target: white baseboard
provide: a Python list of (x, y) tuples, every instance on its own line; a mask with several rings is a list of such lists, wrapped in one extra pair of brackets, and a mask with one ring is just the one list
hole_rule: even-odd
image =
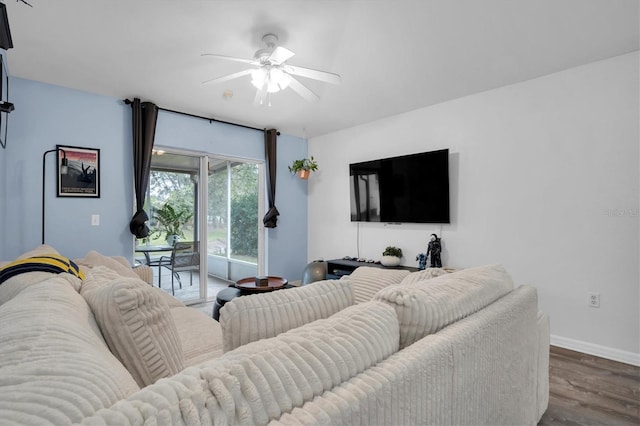
[(560, 347), (608, 359), (636, 366), (640, 366), (640, 353), (636, 353), (615, 349), (608, 347), (554, 335), (550, 335), (550, 341), (551, 345)]

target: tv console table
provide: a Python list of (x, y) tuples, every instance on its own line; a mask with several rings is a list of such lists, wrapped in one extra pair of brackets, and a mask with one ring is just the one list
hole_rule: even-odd
[(366, 266), (387, 269), (401, 269), (413, 272), (418, 271), (418, 268), (406, 266), (386, 267), (378, 263), (364, 262), (355, 261), (343, 259), (335, 259), (333, 260), (327, 260), (327, 279), (338, 279), (343, 276), (351, 274), (357, 267)]

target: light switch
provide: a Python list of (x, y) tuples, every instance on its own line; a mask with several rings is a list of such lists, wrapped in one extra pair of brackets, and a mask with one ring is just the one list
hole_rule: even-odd
[(91, 225), (94, 226), (99, 226), (100, 224), (100, 215), (98, 214), (93, 214), (91, 217)]

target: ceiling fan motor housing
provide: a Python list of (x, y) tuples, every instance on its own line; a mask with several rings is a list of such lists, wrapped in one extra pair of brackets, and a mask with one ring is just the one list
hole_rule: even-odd
[(270, 34), (265, 34), (262, 38), (262, 42), (266, 47), (260, 49), (256, 51), (253, 58), (263, 64), (268, 62), (268, 58), (273, 52), (276, 47), (278, 41), (278, 37), (274, 34), (268, 33)]

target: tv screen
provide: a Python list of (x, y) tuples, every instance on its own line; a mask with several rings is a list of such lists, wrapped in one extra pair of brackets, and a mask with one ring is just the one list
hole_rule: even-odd
[(449, 223), (449, 194), (448, 149), (441, 150), (350, 164), (351, 221), (411, 223)]

